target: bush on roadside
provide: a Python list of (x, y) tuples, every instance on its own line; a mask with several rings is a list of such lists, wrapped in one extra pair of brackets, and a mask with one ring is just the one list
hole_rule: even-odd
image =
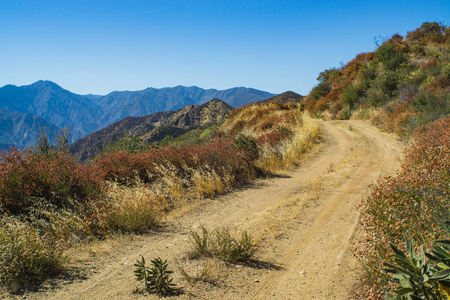
[(33, 228), (25, 223), (19, 221), (12, 218), (3, 218), (0, 222), (0, 285), (12, 292), (16, 292), (22, 286), (34, 281), (41, 280), (59, 271), (63, 265), (65, 260), (62, 254), (62, 248), (47, 235), (41, 235), (38, 230)]
[(54, 152), (51, 156), (33, 152), (29, 150), (21, 151), (12, 149), (8, 152), (3, 151), (0, 155), (0, 203), (3, 211), (15, 215), (26, 214), (27, 209), (38, 201), (42, 204), (50, 204), (59, 208), (73, 208), (74, 205), (99, 198), (102, 192), (102, 181), (95, 169), (77, 162), (71, 155), (64, 151)]
[(417, 132), (412, 146), (407, 150), (402, 168), (396, 177), (389, 177), (379, 182), (373, 186), (370, 195), (361, 205), (362, 214), (361, 224), (365, 234), (357, 246), (356, 253), (365, 267), (367, 276), (366, 282), (375, 292), (370, 296), (379, 295), (388, 285), (391, 278), (380, 271), (390, 250), (388, 244), (400, 245), (406, 233), (420, 244), (429, 246), (433, 240), (449, 237), (450, 231), (450, 170), (450, 117), (445, 117), (420, 128)]

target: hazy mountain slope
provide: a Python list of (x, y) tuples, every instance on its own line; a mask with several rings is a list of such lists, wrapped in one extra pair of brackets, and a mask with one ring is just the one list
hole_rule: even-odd
[(203, 125), (214, 124), (225, 120), (233, 108), (224, 102), (218, 99), (214, 99), (202, 105), (189, 105), (182, 109), (175, 111), (160, 112), (141, 117), (128, 117), (105, 128), (89, 135), (77, 141), (71, 145), (70, 151), (82, 160), (85, 160), (94, 156), (98, 153), (108, 144), (128, 135), (140, 137), (145, 141), (149, 143), (162, 140), (167, 135), (178, 135), (186, 131)]
[(71, 129), (72, 140), (75, 140), (91, 132), (87, 132), (82, 129), (95, 130), (99, 129), (96, 122), (102, 113), (99, 106), (90, 100), (85, 96), (74, 94), (49, 81), (39, 81), (31, 85), (19, 87), (10, 85), (0, 88), (0, 106), (8, 110), (38, 116), (59, 127), (69, 126)]
[(50, 122), (47, 121), (40, 117), (29, 114), (17, 112), (11, 112), (0, 107), (0, 150), (6, 149), (10, 146), (16, 146), (22, 148), (33, 144), (39, 134), (39, 127), (46, 128), (51, 133), (58, 131), (58, 127)]

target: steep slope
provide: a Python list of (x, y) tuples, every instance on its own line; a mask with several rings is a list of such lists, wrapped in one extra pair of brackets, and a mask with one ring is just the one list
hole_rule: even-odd
[(424, 22), (421, 27), (408, 33), (405, 38), (397, 33), (383, 43), (373, 52), (359, 54), (344, 67), (325, 70), (316, 78), (319, 82), (304, 100), (304, 107), (316, 114), (329, 113), (333, 118), (347, 119), (353, 116), (364, 118), (372, 118), (373, 123), (388, 131), (394, 131), (401, 136), (407, 137), (420, 125), (450, 113), (450, 28), (437, 22)]
[(176, 136), (194, 128), (205, 125), (214, 124), (224, 121), (233, 109), (231, 106), (218, 99), (214, 99), (202, 105), (189, 105), (182, 109), (175, 111), (160, 112), (141, 117), (128, 117), (105, 128), (89, 135), (77, 141), (71, 145), (70, 151), (82, 160), (85, 160), (94, 156), (102, 150), (106, 145), (119, 139), (125, 136), (134, 136), (142, 138), (145, 142), (149, 143), (161, 140), (167, 135)]

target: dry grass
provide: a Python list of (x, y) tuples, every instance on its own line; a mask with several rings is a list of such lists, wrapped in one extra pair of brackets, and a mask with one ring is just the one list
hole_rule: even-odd
[(65, 260), (62, 254), (62, 247), (47, 235), (41, 235), (39, 231), (28, 224), (13, 218), (4, 218), (0, 224), (0, 287), (4, 287), (10, 291), (15, 292), (23, 285), (35, 280), (40, 280), (48, 276), (57, 272), (64, 264)]
[(116, 183), (108, 183), (107, 195), (109, 204), (108, 214), (105, 217), (105, 221), (108, 227), (109, 228), (115, 231), (128, 232), (146, 232), (156, 224), (161, 216), (162, 206), (158, 199), (149, 187), (141, 183), (137, 184), (132, 187), (123, 186)]
[(46, 205), (36, 205), (29, 209), (30, 213), (28, 220), (31, 226), (35, 228), (49, 236), (54, 240), (69, 246), (91, 238), (94, 234), (88, 221), (79, 214), (70, 209), (59, 209), (48, 204)]
[(353, 112), (351, 117), (350, 119), (366, 120), (370, 120), (376, 115), (380, 112), (380, 108), (368, 107), (370, 108), (359, 108)]
[(273, 173), (281, 169), (290, 169), (296, 166), (303, 154), (311, 149), (318, 139), (321, 131), (317, 122), (306, 113), (296, 118), (295, 123), (291, 124), (290, 130), (292, 131), (292, 138), (283, 140), (282, 142), (274, 146), (267, 145), (262, 145), (260, 149), (260, 157), (255, 163), (258, 167), (268, 172), (272, 172)]
[[(186, 196), (187, 192), (185, 188), (188, 184), (188, 182), (180, 173), (181, 170), (176, 167), (172, 164), (167, 161), (163, 164), (159, 165), (154, 165), (157, 172), (157, 177), (156, 181), (152, 184), (152, 188), (154, 192), (162, 201), (165, 207), (165, 210), (168, 210), (176, 206), (182, 202)], [(153, 174), (148, 174), (150, 178)]]
[(200, 232), (191, 231), (191, 244), (192, 246), (189, 252), (191, 258), (207, 257), (219, 259), (229, 263), (244, 262), (250, 260), (255, 253), (257, 247), (255, 242), (252, 237), (247, 231), (233, 232), (228, 227), (219, 227), (212, 231), (210, 231), (203, 226), (200, 227)]
[(295, 117), (301, 114), (300, 108), (300, 104), (294, 103), (266, 102), (268, 103), (256, 103), (248, 105), (234, 111), (226, 122), (221, 126), (220, 131), (226, 133), (250, 135), (251, 136), (258, 136), (275, 129), (279, 126), (291, 127), (288, 125), (294, 121)]
[(191, 284), (194, 284), (198, 282), (204, 282), (212, 284), (216, 284), (219, 280), (221, 275), (224, 271), (224, 263), (220, 261), (213, 259), (207, 259), (201, 260), (190, 260), (188, 259), (184, 262), (178, 264), (178, 270), (184, 280)]
[(227, 183), (227, 178), (221, 179), (217, 173), (208, 165), (206, 165), (196, 169), (191, 169), (193, 179), (197, 193), (200, 196), (212, 197), (216, 195), (216, 194), (220, 194), (224, 193), (226, 188), (230, 186)]

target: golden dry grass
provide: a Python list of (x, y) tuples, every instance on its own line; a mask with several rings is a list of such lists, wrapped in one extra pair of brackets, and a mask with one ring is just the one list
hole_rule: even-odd
[(273, 173), (281, 169), (290, 169), (296, 166), (301, 159), (303, 154), (312, 148), (319, 138), (321, 130), (317, 122), (306, 113), (303, 113), (295, 119), (295, 123), (291, 123), (289, 128), (292, 132), (292, 138), (284, 140), (279, 144), (272, 147), (267, 144), (262, 146), (260, 156), (258, 160), (255, 163), (258, 167), (268, 172)]
[(149, 187), (143, 184), (138, 184), (133, 187), (129, 187), (117, 184), (118, 183), (108, 183), (107, 195), (109, 204), (108, 212), (105, 218), (106, 224), (110, 229), (125, 232), (144, 232), (153, 227), (157, 222), (161, 215), (162, 206), (158, 199)]

